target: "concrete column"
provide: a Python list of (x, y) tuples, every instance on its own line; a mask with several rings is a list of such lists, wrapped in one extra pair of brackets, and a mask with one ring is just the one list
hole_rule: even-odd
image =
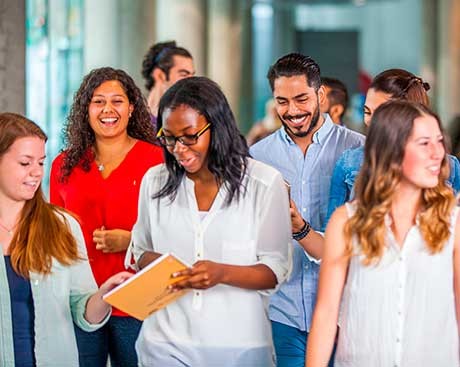
[[(84, 74), (87, 74), (92, 69), (104, 66), (120, 67), (122, 49), (119, 41), (120, 27), (118, 5), (118, 0), (99, 0), (97, 1), (85, 1), (84, 8)], [(126, 52), (131, 52), (127, 49)]]
[(439, 33), (438, 40), (439, 44), (438, 81), (438, 112), (445, 125), (448, 125), (455, 116), (460, 114), (460, 34), (458, 31), (460, 28), (460, 0), (447, 0), (439, 2)]
[(431, 85), (431, 89), (429, 92), (431, 107), (437, 110), (437, 91), (438, 87), (437, 83), (438, 53), (438, 0), (423, 0), (422, 9), (422, 18), (421, 20), (423, 25), (421, 39), (421, 52), (422, 54), (420, 66), (420, 76)]
[(4, 0), (0, 0), (0, 111), (7, 111), (25, 114), (25, 15), (26, 11), (25, 6), (25, 0), (18, 0), (12, 1)]
[(140, 88), (144, 91), (144, 81), (141, 74), (142, 62), (144, 56), (147, 51), (155, 42), (155, 23), (156, 19), (155, 14), (155, 10), (156, 6), (155, 1), (149, 0), (119, 0), (119, 33), (119, 40), (117, 44), (119, 55), (120, 67), (128, 73), (135, 81)]
[(209, 0), (208, 5), (208, 31), (207, 33), (208, 41), (207, 76), (219, 84), (224, 92), (235, 115), (238, 116), (239, 98), (242, 71), (241, 64), (242, 42), (241, 38), (242, 32), (242, 24), (239, 9), (239, 2), (224, 1), (218, 0)]
[[(177, 41), (178, 45), (185, 48), (191, 52), (194, 59), (197, 75), (202, 75), (206, 73), (206, 8), (204, 0), (190, 0), (186, 1), (180, 0), (157, 0), (156, 13), (156, 42), (172, 40)], [(226, 2), (221, 1), (223, 6)]]
[(143, 90), (143, 80), (141, 74), (141, 69), (143, 57), (147, 50), (155, 41), (156, 2), (151, 0), (100, 0), (98, 1), (86, 1), (84, 10), (85, 22), (85, 57), (84, 70), (85, 74), (94, 68), (109, 66), (123, 69), (133, 78), (138, 86)]

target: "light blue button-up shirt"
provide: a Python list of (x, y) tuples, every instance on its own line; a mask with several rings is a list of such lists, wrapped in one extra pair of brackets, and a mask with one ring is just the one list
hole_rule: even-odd
[[(364, 141), (363, 135), (333, 123), (329, 116), (325, 114), (325, 121), (319, 130), (314, 134), (312, 143), (304, 156), (302, 151), (288, 135), (283, 127), (251, 147), (250, 152), (254, 158), (272, 166), (281, 172), (285, 180), (291, 184), (291, 196), (302, 216), (311, 223), (313, 229), (317, 231), (325, 231), (331, 176), (336, 161), (344, 150), (363, 145)], [(312, 315), (316, 299), (319, 263), (306, 255), (302, 247), (294, 241), (293, 267), (290, 279), (281, 286), (278, 292), (271, 297), (269, 312), (270, 319), (304, 331), (310, 329)]]
[[(354, 197), (354, 188), (355, 182), (364, 160), (364, 147), (357, 147), (359, 148), (349, 149), (344, 152), (337, 161), (333, 173), (331, 181), (329, 204), (328, 207), (327, 222), (334, 211), (340, 206), (353, 199)], [(447, 155), (450, 166), (450, 175), (446, 183), (453, 189), (456, 194), (460, 191), (460, 164), (458, 160), (455, 156)]]

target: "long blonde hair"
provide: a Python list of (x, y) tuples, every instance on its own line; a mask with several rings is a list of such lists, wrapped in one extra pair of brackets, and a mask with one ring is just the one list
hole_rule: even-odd
[[(373, 115), (365, 145), (364, 161), (356, 182), (356, 210), (353, 216), (346, 222), (344, 230), (348, 255), (352, 256), (353, 250), (352, 240), (356, 240), (359, 245), (360, 254), (364, 255), (363, 263), (367, 265), (379, 260), (382, 256), (385, 246), (386, 234), (385, 217), (390, 211), (394, 192), (401, 179), (401, 167), (407, 142), (413, 128), (414, 120), (419, 117), (428, 115), (435, 118), (442, 132), (439, 118), (425, 106), (407, 101), (390, 101), (380, 106)], [(446, 185), (445, 181), (449, 174), (449, 161), (444, 157), (437, 187), (422, 189), (421, 205), (424, 210), (419, 217), (419, 226), (427, 247), (431, 254), (441, 251), (450, 234), (450, 216), (455, 200), (452, 190)]]
[[(80, 258), (78, 252), (76, 241), (71, 232), (62, 210), (46, 202), (40, 185), (33, 198), (26, 202), (20, 214), (19, 221), (10, 244), (12, 266), (15, 272), (28, 279), (30, 271), (44, 274), (50, 274), (53, 258), (65, 265), (69, 265)], [(27, 137), (37, 137), (46, 142), (47, 136), (35, 123), (20, 115), (12, 113), (0, 113), (0, 160), (17, 139)]]

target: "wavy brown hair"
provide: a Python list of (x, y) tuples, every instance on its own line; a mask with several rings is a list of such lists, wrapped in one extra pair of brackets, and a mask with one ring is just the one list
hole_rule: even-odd
[[(80, 259), (76, 242), (69, 228), (68, 223), (61, 210), (46, 202), (40, 185), (32, 199), (27, 200), (23, 208), (10, 245), (12, 268), (19, 274), (25, 278), (29, 278), (30, 271), (48, 275), (51, 271), (53, 257), (64, 265), (68, 265)], [(0, 113), (0, 160), (17, 139), (28, 137), (37, 137), (46, 142), (47, 136), (35, 123), (20, 115), (12, 113)]]
[(88, 107), (93, 96), (94, 90), (104, 82), (115, 80), (120, 83), (134, 109), (128, 122), (127, 133), (131, 137), (151, 143), (156, 143), (155, 131), (147, 105), (147, 103), (140, 90), (130, 76), (122, 70), (109, 67), (103, 67), (92, 71), (84, 77), (83, 81), (75, 95), (69, 116), (68, 117), (64, 132), (65, 146), (64, 150), (65, 154), (61, 170), (60, 181), (65, 181), (71, 173), (74, 167), (80, 164), (85, 171), (89, 171), (91, 162), (94, 160), (94, 154), (88, 149), (94, 146), (95, 142), (95, 135), (89, 123)]
[[(352, 241), (356, 240), (360, 247), (360, 254), (364, 255), (363, 262), (366, 266), (381, 259), (386, 243), (386, 232), (385, 217), (390, 211), (394, 193), (402, 177), (401, 167), (407, 142), (412, 132), (415, 118), (426, 116), (431, 116), (435, 118), (442, 133), (442, 127), (439, 119), (433, 112), (423, 105), (405, 101), (389, 101), (380, 106), (373, 115), (365, 145), (364, 161), (356, 182), (356, 210), (353, 216), (346, 222), (344, 230), (348, 256), (353, 255), (353, 246)], [(445, 182), (449, 174), (449, 163), (445, 156), (442, 162), (438, 183), (436, 187), (422, 189), (421, 202), (422, 211), (419, 217), (419, 226), (429, 252), (433, 254), (441, 251), (450, 235), (450, 215), (455, 202), (454, 194)]]

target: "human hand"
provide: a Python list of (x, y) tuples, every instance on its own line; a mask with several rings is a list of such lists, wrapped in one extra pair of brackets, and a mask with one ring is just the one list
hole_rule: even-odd
[(102, 296), (114, 288), (128, 279), (134, 275), (134, 274), (131, 273), (126, 271), (122, 271), (112, 276), (108, 279), (100, 286), (99, 291)]
[(97, 250), (100, 250), (104, 253), (112, 253), (124, 251), (128, 248), (131, 238), (131, 232), (126, 230), (118, 229), (106, 230), (104, 226), (99, 229), (96, 229), (93, 233), (93, 241), (95, 242)]
[(304, 219), (301, 215), (296, 206), (293, 200), (290, 200), (290, 210), (292, 226), (292, 233), (296, 233), (302, 230), (305, 224)]
[(223, 282), (225, 274), (225, 266), (226, 265), (206, 260), (196, 262), (192, 267), (173, 274), (172, 278), (186, 277), (182, 279), (170, 286), (173, 291), (189, 288), (200, 289), (207, 289)]

